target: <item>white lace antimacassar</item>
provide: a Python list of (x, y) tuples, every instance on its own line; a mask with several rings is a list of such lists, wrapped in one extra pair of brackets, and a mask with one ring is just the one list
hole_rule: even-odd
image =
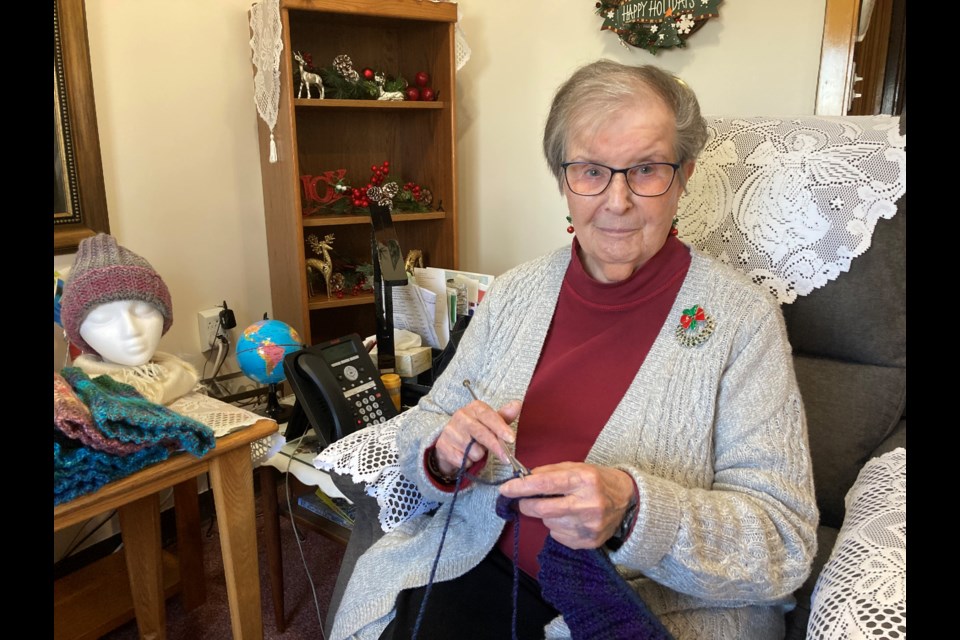
[(906, 189), (905, 136), (899, 134), (899, 117), (883, 116), (805, 117), (785, 118), (706, 117), (710, 137), (679, 205), (678, 221), (679, 238), (747, 274), (755, 283), (769, 289), (780, 303), (788, 303), (823, 286), (848, 270), (853, 259), (868, 250), (877, 220), (892, 218)]
[(400, 421), (393, 420), (370, 426), (348, 435), (332, 444), (315, 457), (313, 463), (316, 468), (349, 476), (354, 483), (364, 483), (366, 493), (376, 498), (379, 506), (379, 523), (384, 532), (389, 532), (410, 518), (434, 509), (439, 505), (424, 499), (415, 484), (403, 475), (399, 466), (399, 455), (396, 443), (396, 437)]
[(846, 514), (832, 553), (819, 576), (811, 598), (811, 609), (807, 630), (807, 637), (827, 640), (855, 638), (885, 640), (906, 640), (906, 449), (899, 448), (867, 462), (846, 497)]

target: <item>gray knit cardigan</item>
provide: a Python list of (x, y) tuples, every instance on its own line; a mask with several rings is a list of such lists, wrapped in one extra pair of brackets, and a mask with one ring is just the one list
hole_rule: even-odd
[[(781, 312), (773, 297), (732, 269), (691, 248), (692, 262), (682, 288), (642, 367), (590, 451), (587, 462), (619, 468), (631, 475), (639, 488), (639, 513), (632, 534), (609, 558), (677, 639), (741, 640), (783, 638), (783, 614), (793, 606), (792, 594), (807, 578), (816, 549), (817, 508), (815, 502), (805, 417)], [(498, 278), (477, 310), (452, 362), (419, 406), (401, 414), (398, 441), (401, 470), (418, 485), (425, 498), (442, 504), (435, 514), (416, 516), (379, 540), (358, 559), (335, 618), (332, 638), (376, 639), (393, 616), (398, 591), (427, 584), (449, 509), (451, 494), (436, 489), (424, 473), (423, 456), (454, 411), (471, 400), (461, 381), (470, 379), (481, 398), (494, 407), (525, 396), (547, 333), (570, 258), (569, 246), (515, 268)], [(459, 494), (434, 580), (451, 580), (477, 565), (494, 546), (505, 524), (493, 511), (498, 488), (475, 483)], [(716, 322), (715, 332), (699, 346), (682, 346), (675, 334), (682, 311), (698, 303)], [(482, 476), (502, 480), (512, 470), (490, 456)], [(545, 627), (545, 638), (570, 637), (560, 616)]]

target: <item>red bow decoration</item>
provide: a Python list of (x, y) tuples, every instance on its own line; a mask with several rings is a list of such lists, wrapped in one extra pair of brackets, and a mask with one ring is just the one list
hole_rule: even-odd
[(688, 309), (684, 309), (680, 321), (681, 326), (685, 329), (696, 328), (698, 322), (703, 322), (707, 319), (704, 310), (699, 305), (695, 305)]

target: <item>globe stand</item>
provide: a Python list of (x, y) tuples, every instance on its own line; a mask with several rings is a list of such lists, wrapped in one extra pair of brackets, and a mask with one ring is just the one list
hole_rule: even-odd
[(269, 386), (267, 404), (263, 414), (274, 420), (279, 424), (283, 424), (288, 422), (293, 412), (293, 408), (287, 405), (284, 405), (279, 402), (278, 383), (271, 383)]

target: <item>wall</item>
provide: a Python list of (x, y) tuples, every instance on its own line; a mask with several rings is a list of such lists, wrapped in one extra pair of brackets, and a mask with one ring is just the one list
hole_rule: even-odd
[(743, 0), (719, 4), (719, 18), (713, 18), (689, 39), (687, 48), (662, 51), (655, 56), (644, 50), (624, 47), (613, 33), (600, 31), (601, 18), (595, 14), (592, 0), (558, 1), (461, 0), (460, 21), (473, 54), (458, 76), (458, 171), (459, 179), (461, 268), (497, 274), (518, 263), (569, 242), (565, 205), (543, 159), (541, 145), (542, 130), (554, 90), (576, 67), (603, 56), (629, 64), (656, 64), (682, 77), (697, 92), (704, 113), (749, 115), (770, 114), (795, 115), (814, 114), (825, 0), (802, 2)]
[[(205, 369), (196, 329), (196, 312), (227, 301), (235, 311), (239, 329), (271, 312), (247, 12), (251, 0), (157, 1), (86, 0), (93, 78), (111, 231), (120, 243), (148, 259), (167, 282), (173, 298), (175, 322), (159, 347)], [(539, 151), (541, 131), (553, 90), (576, 66), (602, 56), (630, 63), (656, 63), (684, 77), (700, 96), (704, 112), (719, 114), (813, 114), (825, 0), (739, 0), (720, 4), (720, 17), (711, 20), (691, 38), (689, 48), (652, 54), (622, 47), (614, 35), (600, 31), (592, 2), (464, 0), (460, 4), (461, 22), (473, 55), (458, 77), (458, 156), (461, 268), (493, 274), (569, 241), (564, 205)], [(64, 366), (65, 348), (61, 331), (54, 327), (54, 369)], [(54, 257), (54, 269), (72, 264), (74, 255)]]
[[(241, 329), (271, 311), (261, 185), (248, 18), (249, 0), (164, 1), (132, 2), (86, 0), (89, 43), (111, 233), (125, 246), (145, 257), (163, 277), (171, 291), (175, 321), (159, 347), (203, 368), (196, 318), (197, 312), (228, 301)], [(64, 347), (55, 329), (55, 367), (62, 366)], [(54, 259), (54, 267), (72, 264), (74, 255)]]

